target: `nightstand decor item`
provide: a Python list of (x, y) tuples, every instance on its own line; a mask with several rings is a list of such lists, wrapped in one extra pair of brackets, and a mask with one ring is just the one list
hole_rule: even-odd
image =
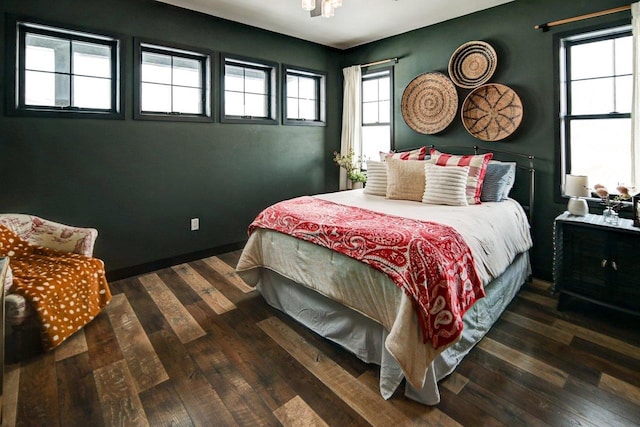
[(636, 227), (640, 227), (640, 192), (632, 197), (633, 219), (633, 226)]
[(565, 187), (564, 194), (571, 197), (569, 200), (567, 208), (570, 214), (578, 216), (584, 216), (588, 214), (588, 206), (586, 200), (580, 198), (589, 196), (588, 181), (588, 177), (583, 175), (575, 175), (567, 174), (565, 177)]

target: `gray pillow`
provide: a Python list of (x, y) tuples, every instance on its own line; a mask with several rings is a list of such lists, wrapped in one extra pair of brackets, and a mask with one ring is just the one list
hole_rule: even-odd
[(512, 162), (506, 162), (490, 161), (487, 168), (481, 193), (481, 202), (500, 202), (507, 197), (515, 181), (515, 177), (516, 163)]

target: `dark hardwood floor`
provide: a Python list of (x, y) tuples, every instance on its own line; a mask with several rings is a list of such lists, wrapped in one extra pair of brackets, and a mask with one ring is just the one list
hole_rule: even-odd
[(640, 426), (640, 320), (573, 300), (562, 313), (555, 309), (556, 302), (541, 281), (526, 285), (489, 333), (441, 385), (442, 402), (434, 408), (412, 402), (399, 393), (386, 402), (378, 392), (378, 367), (360, 362), (356, 357), (310, 332), (268, 305), (232, 272), (240, 252), (234, 252), (111, 283), (114, 298), (103, 314), (54, 351), (5, 367), (3, 425), (74, 426), (237, 426), (298, 426), (319, 425), (342, 426), (392, 425), (537, 426)]

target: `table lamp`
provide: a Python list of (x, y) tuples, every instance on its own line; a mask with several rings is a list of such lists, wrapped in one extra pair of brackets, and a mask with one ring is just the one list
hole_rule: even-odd
[(565, 189), (564, 194), (571, 197), (569, 200), (567, 208), (570, 214), (578, 216), (584, 216), (588, 214), (588, 206), (586, 200), (580, 198), (583, 197), (588, 197), (590, 194), (588, 188), (588, 180), (587, 176), (566, 174), (565, 179)]

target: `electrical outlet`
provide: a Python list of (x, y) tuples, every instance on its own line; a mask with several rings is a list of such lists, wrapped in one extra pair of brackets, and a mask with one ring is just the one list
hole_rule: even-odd
[(191, 221), (191, 231), (195, 231), (199, 230), (199, 218), (192, 218)]

